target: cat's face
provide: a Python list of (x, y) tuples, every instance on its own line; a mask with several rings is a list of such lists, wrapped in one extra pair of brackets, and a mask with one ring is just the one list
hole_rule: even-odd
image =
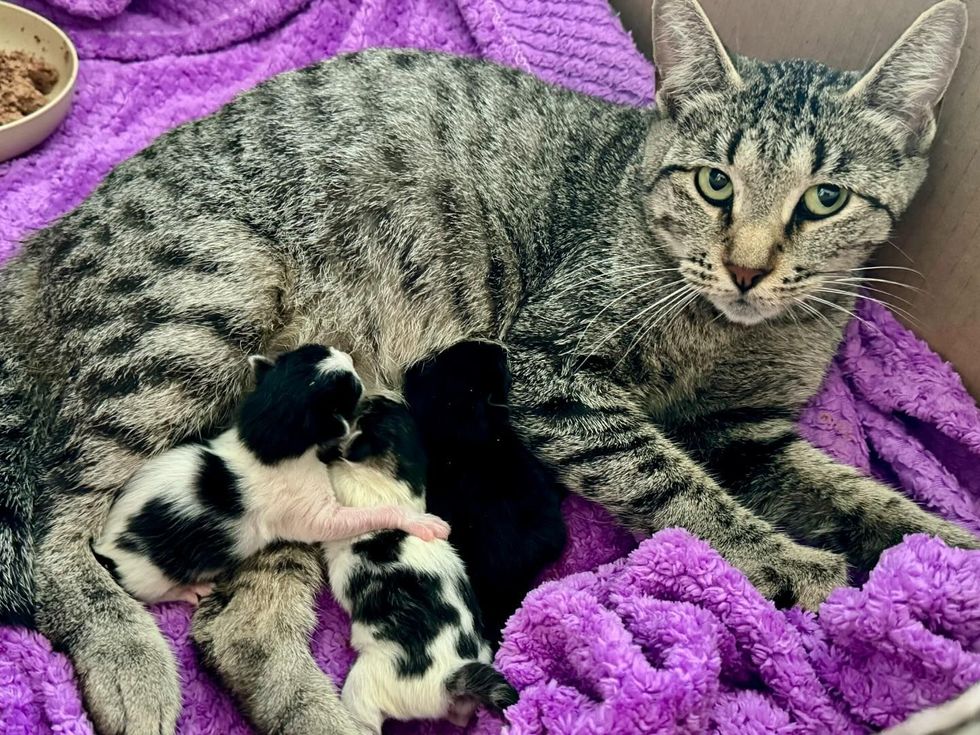
[(889, 239), (896, 218), (903, 212), (925, 176), (927, 152), (935, 130), (933, 112), (954, 70), (965, 30), (965, 11), (959, 0), (948, 0), (927, 11), (868, 74), (842, 73), (810, 61), (758, 62), (727, 54), (695, 0), (658, 0), (655, 9), (655, 40), (660, 86), (657, 100), (661, 118), (649, 140), (645, 154), (646, 208), (658, 242), (670, 252), (686, 285), (704, 296), (733, 323), (754, 324), (791, 310), (839, 300), (858, 289), (862, 267), (875, 246)]

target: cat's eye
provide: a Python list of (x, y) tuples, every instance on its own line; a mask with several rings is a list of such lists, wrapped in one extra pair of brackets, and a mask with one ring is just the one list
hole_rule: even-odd
[(734, 187), (730, 177), (719, 169), (708, 167), (700, 167), (695, 174), (695, 185), (701, 195), (711, 204), (715, 206), (724, 206), (732, 199)]
[(849, 199), (849, 191), (833, 184), (819, 184), (809, 188), (804, 194), (800, 201), (802, 214), (807, 218), (814, 219), (829, 217), (842, 209)]

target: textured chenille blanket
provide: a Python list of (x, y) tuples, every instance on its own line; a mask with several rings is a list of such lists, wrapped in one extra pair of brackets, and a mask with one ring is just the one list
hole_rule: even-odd
[[(777, 611), (711, 549), (682, 531), (669, 529), (638, 545), (600, 509), (573, 497), (565, 508), (572, 539), (566, 554), (509, 624), (497, 662), (522, 693), (506, 716), (514, 734), (719, 733), (857, 733), (877, 730), (980, 681), (980, 552), (951, 551), (938, 541), (915, 536), (886, 554), (863, 587), (838, 590), (818, 615)], [(7, 257), (29, 230), (45, 225), (83, 199), (113, 166), (174, 125), (205, 114), (268, 76), (336, 54), (369, 46), (412, 46), (486, 57), (587, 93), (634, 104), (648, 104), (654, 75), (603, 0), (53, 0), (20, 0), (66, 28), (83, 56), (75, 108), (66, 123), (42, 149), (0, 167), (0, 257)], [(867, 306), (851, 328), (821, 392), (801, 422), (806, 437), (836, 457), (900, 487), (918, 502), (975, 531), (980, 531), (980, 414), (953, 371), (882, 309)], [(0, 734), (91, 734), (69, 661), (34, 632), (0, 628)], [(156, 607), (155, 614), (179, 661), (185, 694), (179, 732), (230, 735), (251, 732), (229, 697), (199, 665), (188, 637), (190, 610), (179, 603)], [(351, 662), (348, 619), (325, 593), (312, 648), (321, 666), (339, 685)], [(393, 724), (391, 733), (453, 733), (447, 723)], [(483, 712), (470, 730), (489, 735), (504, 724)]]

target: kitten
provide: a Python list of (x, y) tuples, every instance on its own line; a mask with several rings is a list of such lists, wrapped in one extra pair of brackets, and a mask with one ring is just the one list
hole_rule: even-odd
[(346, 434), (363, 389), (348, 354), (318, 345), (307, 345), (279, 357), (275, 362), (257, 355), (249, 359), (255, 373), (256, 388), (243, 402), (235, 425), (209, 442), (186, 444), (148, 461), (129, 481), (111, 509), (106, 529), (93, 547), (103, 563), (131, 595), (146, 602), (181, 600), (196, 604), (218, 574), (276, 540), (315, 542), (354, 536), (374, 529), (400, 528), (427, 540), (447, 536), (448, 528), (436, 518), (390, 504), (369, 509), (340, 507), (334, 496), (327, 469), (322, 461)]
[(428, 511), (445, 519), (452, 528), (449, 540), (465, 563), (484, 621), (483, 635), (497, 645), (505, 622), (519, 606), (543, 569), (559, 557), (566, 543), (566, 530), (560, 506), (566, 492), (549, 469), (534, 457), (511, 426), (507, 402), (511, 383), (505, 348), (487, 341), (468, 341), (457, 344), (411, 367), (406, 374), (403, 393), (417, 424), (429, 461), (426, 499)]
[[(351, 642), (359, 654), (342, 689), (342, 700), (369, 733), (380, 733), (384, 719), (446, 719), (465, 726), (480, 703), (498, 712), (517, 701), (516, 691), (491, 665), (491, 649), (481, 635), (480, 613), (463, 563), (447, 541), (425, 543), (396, 529), (366, 535), (353, 541), (333, 541), (324, 545), (332, 591), (353, 620)], [(343, 459), (331, 465), (331, 477), (340, 502), (365, 508), (390, 502), (419, 513), (425, 506), (426, 460), (414, 423), (405, 405), (379, 395), (364, 404)]]

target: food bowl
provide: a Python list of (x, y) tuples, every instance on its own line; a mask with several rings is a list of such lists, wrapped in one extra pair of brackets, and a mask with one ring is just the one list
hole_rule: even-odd
[(21, 51), (35, 56), (48, 64), (58, 72), (58, 80), (45, 96), (46, 102), (42, 107), (18, 119), (0, 125), (0, 161), (8, 160), (34, 147), (49, 137), (69, 112), (78, 69), (78, 59), (75, 47), (66, 35), (55, 25), (41, 16), (17, 6), (0, 1), (0, 51)]

